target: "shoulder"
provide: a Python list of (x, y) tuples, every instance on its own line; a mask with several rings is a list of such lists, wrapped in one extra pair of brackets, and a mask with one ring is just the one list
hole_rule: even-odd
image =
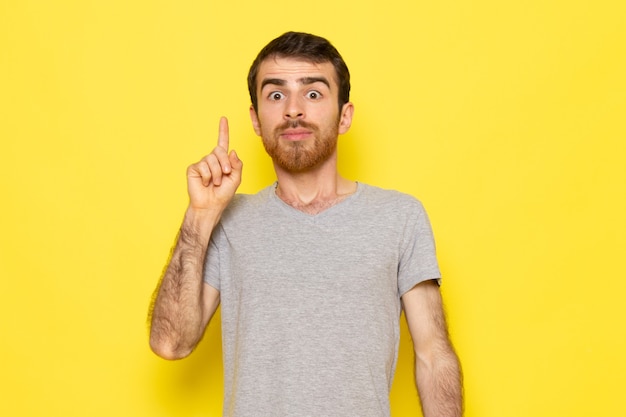
[(420, 200), (409, 194), (395, 190), (382, 188), (366, 184), (360, 183), (361, 189), (362, 187), (361, 196), (363, 202), (372, 207), (377, 207), (388, 210), (393, 210), (397, 213), (408, 212), (423, 212), (424, 208)]
[(229, 209), (233, 210), (251, 207), (260, 205), (264, 204), (268, 200), (270, 196), (270, 192), (276, 187), (272, 186), (268, 186), (253, 194), (249, 194), (237, 193), (233, 198), (229, 206)]
[(274, 186), (269, 186), (254, 194), (245, 194), (239, 193), (235, 195), (222, 215), (221, 223), (230, 222), (245, 218), (252, 218), (262, 214), (263, 211), (266, 210), (271, 198), (271, 193), (273, 192)]

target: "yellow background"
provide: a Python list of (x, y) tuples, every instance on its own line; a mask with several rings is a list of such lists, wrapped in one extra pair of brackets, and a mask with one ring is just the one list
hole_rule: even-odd
[[(429, 212), (437, 240), (452, 337), (464, 366), (467, 417), (626, 416), (623, 394), (626, 383), (625, 285), (626, 220), (626, 11), (623, 1), (531, 0), (388, 1), (380, 2), (324, 0), (309, 3), (244, 1), (1, 0), (0, 5), (0, 177), (1, 194), (0, 238), (0, 416), (219, 416), (222, 402), (219, 324), (213, 321), (200, 348), (185, 361), (165, 362), (149, 352), (145, 317), (151, 293), (161, 272), (186, 206), (185, 167), (210, 151), (216, 142), (219, 115), (229, 116), (232, 144), (245, 162), (242, 192), (253, 192), (273, 181), (272, 167), (249, 123), (245, 78), (252, 59), (266, 42), (287, 30), (309, 31), (329, 38), (343, 54), (353, 74), (354, 126), (340, 141), (341, 171), (349, 178), (410, 193), (422, 200)], [(392, 395), (393, 417), (419, 415), (413, 382), (410, 340), (403, 328), (403, 343)]]

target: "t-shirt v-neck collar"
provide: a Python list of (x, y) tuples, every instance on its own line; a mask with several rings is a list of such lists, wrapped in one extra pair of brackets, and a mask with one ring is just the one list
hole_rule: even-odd
[(310, 214), (300, 210), (290, 205), (284, 201), (277, 195), (276, 190), (278, 184), (276, 181), (270, 188), (270, 199), (280, 206), (289, 214), (294, 217), (312, 220), (321, 219), (338, 211), (341, 211), (345, 207), (351, 204), (351, 203), (361, 192), (363, 188), (362, 184), (357, 181), (356, 184), (356, 190), (345, 198), (333, 205), (316, 214)]

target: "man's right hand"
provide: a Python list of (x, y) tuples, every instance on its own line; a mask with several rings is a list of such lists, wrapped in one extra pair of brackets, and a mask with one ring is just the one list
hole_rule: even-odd
[(167, 359), (180, 359), (190, 354), (200, 340), (209, 321), (219, 303), (219, 291), (203, 281), (203, 267), (212, 230), (218, 222), (223, 211), (231, 200), (241, 182), (242, 163), (233, 150), (228, 154), (229, 142), (228, 122), (226, 118), (221, 118), (219, 131), (218, 144), (209, 155), (187, 168), (187, 179), (190, 202), (175, 247), (163, 276), (159, 283), (151, 310), (151, 322), (150, 343), (152, 350), (160, 356)]
[(221, 117), (219, 128), (218, 144), (211, 153), (198, 162), (188, 167), (187, 174), (188, 193), (190, 199), (189, 208), (193, 210), (216, 210), (220, 213), (224, 210), (231, 200), (240, 184), (243, 164), (234, 150), (229, 153), (229, 131), (227, 118)]

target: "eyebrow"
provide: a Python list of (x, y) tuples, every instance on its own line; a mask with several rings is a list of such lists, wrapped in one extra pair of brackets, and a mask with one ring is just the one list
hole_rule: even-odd
[[(330, 90), (330, 83), (326, 77), (304, 77), (297, 80), (300, 84), (304, 85), (308, 85), (320, 82), (326, 85)], [(276, 78), (267, 78), (262, 80), (261, 87), (261, 91), (267, 85), (285, 86), (286, 82), (285, 80)]]

